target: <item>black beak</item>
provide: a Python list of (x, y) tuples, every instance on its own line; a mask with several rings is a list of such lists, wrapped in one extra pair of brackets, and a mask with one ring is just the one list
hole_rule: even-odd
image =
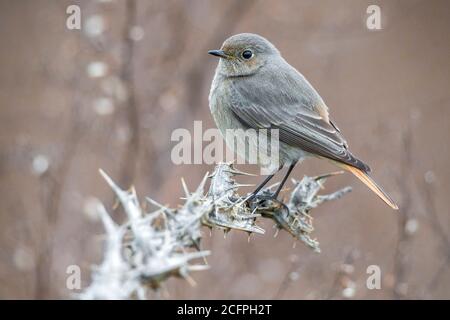
[(210, 54), (221, 58), (228, 58), (228, 55), (222, 50), (211, 50), (207, 52)]

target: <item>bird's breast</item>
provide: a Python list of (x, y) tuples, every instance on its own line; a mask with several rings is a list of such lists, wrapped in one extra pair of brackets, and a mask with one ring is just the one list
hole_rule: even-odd
[(220, 76), (216, 75), (213, 80), (210, 92), (209, 100), (210, 110), (217, 127), (221, 130), (223, 135), (227, 129), (242, 129), (244, 128), (231, 109), (232, 98), (232, 94), (231, 85), (227, 79), (224, 79)]

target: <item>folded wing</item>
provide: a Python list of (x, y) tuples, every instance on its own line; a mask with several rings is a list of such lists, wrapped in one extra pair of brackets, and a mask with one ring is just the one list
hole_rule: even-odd
[[(238, 121), (252, 129), (278, 129), (281, 142), (299, 148), (312, 154), (350, 165), (368, 173), (371, 169), (364, 163), (352, 155), (348, 149), (347, 143), (335, 125), (317, 111), (317, 105), (324, 102), (319, 97), (315, 97), (315, 91), (304, 90), (310, 83), (296, 83), (296, 79), (274, 78), (255, 85), (245, 82), (253, 79), (245, 79), (245, 81), (236, 81), (231, 85), (232, 101), (231, 108)], [(294, 94), (291, 90), (301, 90)], [(300, 78), (297, 82), (304, 79)], [(301, 93), (308, 92), (308, 94)]]

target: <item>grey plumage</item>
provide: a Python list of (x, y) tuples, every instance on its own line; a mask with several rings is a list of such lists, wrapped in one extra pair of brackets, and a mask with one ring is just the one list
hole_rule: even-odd
[[(264, 38), (254, 34), (238, 34), (227, 39), (223, 44), (221, 50), (214, 50), (209, 53), (220, 57), (212, 85), (209, 98), (211, 112), (218, 127), (223, 133), (228, 129), (278, 129), (280, 141), (280, 166), (294, 164), (307, 156), (315, 156), (330, 160), (353, 173), (393, 207), (397, 207), (387, 195), (366, 175), (371, 170), (366, 164), (352, 155), (345, 140), (337, 127), (329, 118), (328, 108), (320, 96), (303, 75), (285, 61), (273, 44)], [(248, 159), (248, 152), (240, 155)]]
[[(315, 155), (334, 160), (343, 162), (368, 172), (369, 167), (350, 153), (346, 142), (333, 123), (329, 122), (327, 109), (321, 97), (304, 77), (281, 57), (278, 50), (265, 39), (259, 36), (250, 34), (241, 34), (230, 38), (224, 43), (224, 47), (230, 46), (244, 50), (248, 48), (253, 49), (259, 61), (253, 68), (249, 67), (241, 68), (242, 65), (247, 66), (240, 61), (221, 59), (217, 68), (210, 95), (210, 106), (216, 123), (220, 129), (250, 128), (257, 129), (279, 129), (280, 137), (280, 156), (281, 165), (289, 164), (308, 154)], [(324, 110), (323, 116), (317, 112), (318, 107)]]

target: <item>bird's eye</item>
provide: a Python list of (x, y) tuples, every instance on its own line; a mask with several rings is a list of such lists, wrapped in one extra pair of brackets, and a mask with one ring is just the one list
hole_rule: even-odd
[(242, 57), (247, 60), (251, 58), (252, 58), (253, 54), (254, 53), (250, 50), (246, 50), (242, 52)]

